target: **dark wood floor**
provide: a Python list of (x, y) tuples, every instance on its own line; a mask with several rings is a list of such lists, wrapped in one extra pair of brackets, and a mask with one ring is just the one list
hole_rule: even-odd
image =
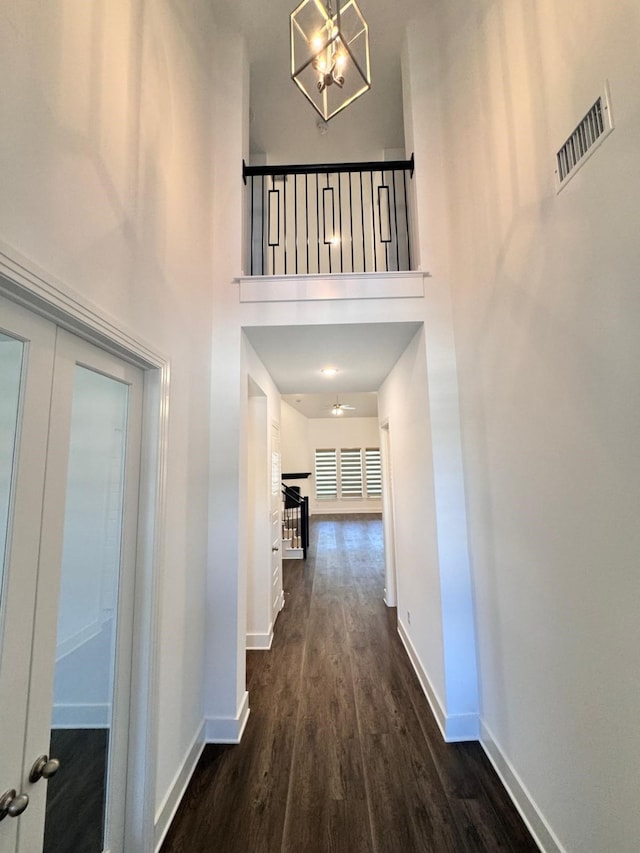
[(47, 801), (43, 852), (49, 853), (99, 853), (103, 850), (104, 807), (109, 729), (77, 730), (55, 730), (51, 731), (50, 755), (59, 758), (61, 767), (57, 774), (47, 781)]
[(164, 853), (432, 853), (533, 853), (538, 850), (478, 744), (444, 744), (397, 634), (395, 611), (384, 606), (381, 520), (359, 518), (314, 520), (308, 562), (284, 562), (285, 607), (278, 618), (272, 651), (248, 654), (248, 684), (251, 714), (241, 745), (231, 747), (207, 746), (161, 851)]

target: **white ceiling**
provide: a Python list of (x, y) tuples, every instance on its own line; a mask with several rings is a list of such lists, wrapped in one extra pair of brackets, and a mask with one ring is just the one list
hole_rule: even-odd
[[(420, 322), (399, 323), (256, 327), (244, 328), (245, 334), (287, 402), (307, 417), (332, 417), (330, 409), (335, 400), (355, 406), (355, 410), (345, 413), (346, 417), (377, 417), (377, 391), (387, 375), (420, 327)], [(323, 367), (333, 367), (339, 370), (336, 376), (328, 378), (319, 373)]]
[(319, 134), (318, 116), (290, 79), (289, 59), (289, 15), (297, 5), (296, 0), (212, 0), (218, 20), (225, 25), (242, 33), (246, 41), (251, 68), (251, 152), (267, 154), (271, 163), (340, 162), (379, 158), (384, 150), (405, 148), (402, 108), (401, 49), (406, 27), (415, 15), (425, 10), (430, 0), (357, 0), (369, 26), (372, 79), (372, 89), (330, 122), (326, 133)]

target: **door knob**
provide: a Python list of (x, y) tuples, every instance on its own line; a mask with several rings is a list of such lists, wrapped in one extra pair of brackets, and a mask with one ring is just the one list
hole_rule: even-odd
[(60, 761), (54, 758), (49, 759), (47, 755), (42, 755), (37, 758), (32, 767), (29, 776), (29, 781), (32, 783), (38, 782), (40, 778), (48, 779), (55, 775), (58, 771), (60, 767)]
[(15, 789), (11, 789), (4, 792), (0, 798), (0, 822), (7, 816), (12, 817), (17, 817), (25, 811), (29, 803), (29, 798), (27, 794), (23, 793), (18, 796)]
[(272, 552), (274, 552), (274, 553), (279, 551), (279, 547), (275, 546), (272, 546)]

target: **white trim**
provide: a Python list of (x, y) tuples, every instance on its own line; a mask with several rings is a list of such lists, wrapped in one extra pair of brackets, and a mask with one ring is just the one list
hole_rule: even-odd
[(141, 367), (160, 367), (168, 361), (153, 347), (126, 328), (122, 322), (106, 313), (102, 308), (42, 269), (34, 262), (0, 239), (0, 292), (34, 312), (111, 352), (121, 356)]
[(384, 602), (389, 607), (397, 607), (397, 588), (398, 584), (396, 568), (395, 529), (395, 511), (392, 468), (391, 451), (391, 434), (389, 416), (379, 423), (379, 440), (381, 456), (382, 484), (382, 514), (385, 572)]
[(246, 642), (246, 650), (270, 650), (272, 645), (274, 635), (273, 622), (269, 627), (268, 631), (264, 633), (247, 633)]
[(154, 850), (159, 851), (179, 806), (196, 767), (205, 745), (204, 735), (205, 725), (203, 720), (180, 766), (173, 779), (169, 789), (155, 815), (154, 828)]
[(405, 648), (418, 679), (429, 704), (434, 715), (443, 737), (446, 741), (446, 716), (444, 708), (427, 674), (400, 618), (398, 618), (398, 633)]
[(106, 728), (110, 727), (112, 707), (110, 703), (77, 703), (73, 704), (69, 703), (60, 704), (56, 703), (53, 707), (51, 724), (53, 729), (83, 729)]
[(282, 555), (283, 559), (298, 560), (302, 560), (304, 557), (304, 550), (301, 548), (294, 548), (284, 547), (282, 550)]
[(433, 713), (444, 740), (448, 742), (458, 742), (477, 741), (479, 737), (479, 722), (477, 713), (453, 715), (447, 715), (443, 705), (423, 666), (419, 656), (401, 620), (398, 618), (398, 632), (425, 695)]
[(473, 712), (465, 714), (446, 715), (446, 734), (445, 739), (447, 743), (460, 742), (479, 741), (479, 718), (478, 713)]
[(382, 505), (376, 508), (368, 507), (349, 507), (341, 504), (340, 506), (326, 507), (321, 508), (317, 506), (310, 513), (310, 517), (329, 515), (329, 516), (338, 515), (371, 515), (377, 517), (382, 517)]
[(275, 276), (240, 277), (234, 280), (239, 283), (239, 301), (242, 303), (323, 301), (328, 300), (397, 298), (424, 298), (424, 280), (429, 274), (418, 271), (402, 272), (319, 274)]
[(553, 831), (519, 775), (496, 740), (484, 721), (480, 721), (480, 743), (504, 786), (539, 848), (544, 853), (568, 853)]
[(169, 408), (170, 366), (166, 362), (160, 370), (146, 370), (143, 403), (143, 434), (140, 477), (137, 571), (134, 611), (136, 615), (132, 669), (132, 683), (142, 685), (137, 694), (132, 693), (131, 716), (131, 734), (129, 746), (129, 777), (142, 782), (131, 794), (125, 830), (125, 849), (134, 849), (138, 838), (142, 839), (141, 848), (148, 851), (153, 843), (158, 736), (159, 688), (159, 663), (157, 651), (160, 647), (160, 593), (164, 571), (164, 532), (166, 528), (166, 491)]
[(245, 691), (242, 701), (235, 717), (210, 717), (205, 720), (205, 738), (207, 743), (223, 743), (236, 744), (240, 743), (245, 728), (247, 723), (250, 711), (249, 704), (249, 694)]
[(139, 687), (131, 695), (129, 755), (129, 778), (133, 783), (126, 816), (125, 848), (150, 849), (153, 841), (157, 740), (158, 673), (159, 587), (162, 568), (166, 502), (166, 467), (170, 371), (169, 359), (91, 301), (50, 274), (0, 239), (0, 292), (35, 313), (145, 370), (144, 379), (142, 441), (136, 582), (132, 683)]

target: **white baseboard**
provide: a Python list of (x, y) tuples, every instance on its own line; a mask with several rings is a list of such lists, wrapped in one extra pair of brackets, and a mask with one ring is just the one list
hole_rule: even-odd
[(111, 705), (107, 703), (99, 703), (93, 704), (80, 703), (76, 704), (54, 704), (52, 718), (52, 729), (92, 729), (109, 728), (111, 724)]
[(444, 740), (448, 742), (478, 741), (479, 737), (479, 719), (476, 713), (469, 714), (447, 715), (443, 705), (427, 674), (418, 654), (409, 637), (405, 627), (400, 619), (398, 619), (398, 632), (429, 704), (432, 710)]
[(246, 650), (270, 650), (273, 640), (274, 631), (273, 630), (273, 622), (266, 633), (247, 633), (246, 638)]
[(284, 548), (282, 554), (283, 559), (298, 560), (304, 559), (304, 553), (302, 548)]
[(174, 777), (168, 791), (156, 813), (154, 829), (154, 851), (159, 851), (195, 769), (205, 744), (204, 734), (205, 730), (205, 724), (203, 720), (190, 746), (180, 767)]
[(565, 849), (549, 825), (520, 777), (484, 722), (480, 722), (480, 741), (483, 748), (513, 802), (532, 835), (537, 845), (543, 853), (566, 853)]
[(206, 719), (205, 728), (205, 739), (207, 743), (224, 743), (235, 744), (239, 743), (247, 723), (250, 711), (249, 704), (249, 694), (245, 691), (243, 699), (235, 717), (210, 717)]

